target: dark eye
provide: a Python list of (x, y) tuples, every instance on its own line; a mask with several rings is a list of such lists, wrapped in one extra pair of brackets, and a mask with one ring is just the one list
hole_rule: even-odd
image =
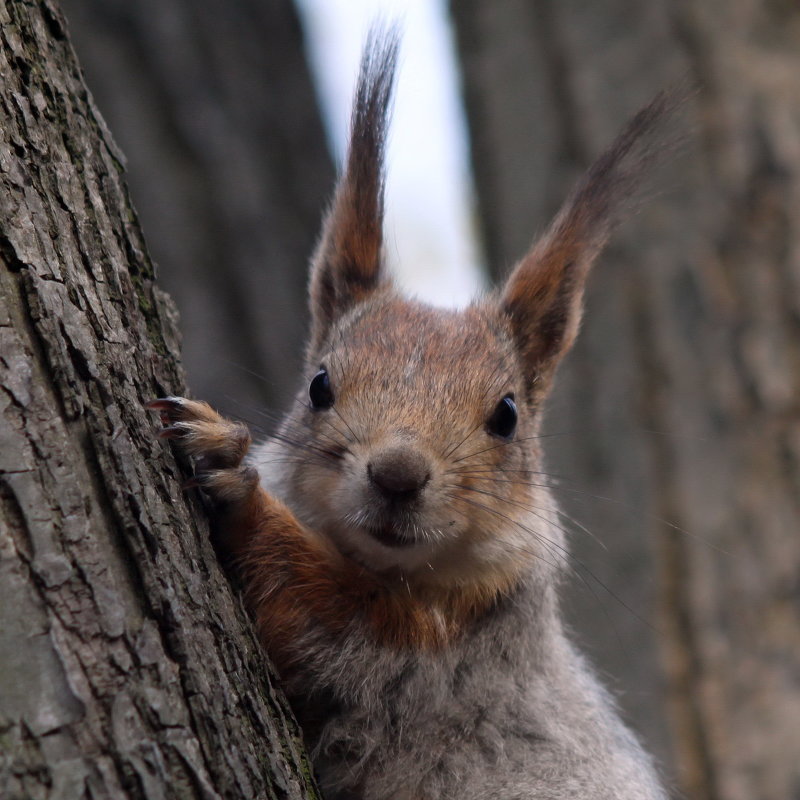
[(332, 407), (334, 400), (334, 396), (327, 371), (323, 367), (313, 378), (309, 386), (309, 397), (313, 408), (316, 410), (326, 409)]
[(512, 395), (506, 395), (498, 404), (489, 418), (486, 423), (488, 432), (493, 435), (503, 439), (510, 439), (513, 435), (515, 431), (517, 423), (517, 408)]

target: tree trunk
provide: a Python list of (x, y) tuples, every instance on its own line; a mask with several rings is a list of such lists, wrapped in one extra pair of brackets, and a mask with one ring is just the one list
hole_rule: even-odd
[(193, 393), (228, 413), (264, 425), (259, 409), (289, 403), (300, 368), (301, 347), (307, 336), (306, 297), (307, 266), (334, 178), (311, 78), (304, 56), (301, 29), (291, 0), (62, 0), (91, 92), (127, 158), (129, 185), (164, 286), (180, 310), (184, 361)]
[(168, 448), (154, 437), (155, 423), (141, 405), (147, 398), (184, 390), (172, 302), (153, 284), (153, 269), (122, 178), (121, 157), (90, 101), (66, 35), (63, 17), (50, 0), (9, 0), (0, 7), (0, 378), (0, 796), (13, 800), (44, 798), (304, 798), (316, 796), (296, 726), (281, 695), (271, 688), (268, 669), (247, 621), (217, 565), (199, 505), (180, 491), (181, 474)]
[(603, 552), (578, 530), (572, 538), (577, 578), (569, 600), (575, 627), (603, 670), (617, 677), (623, 708), (664, 762), (674, 761), (680, 790), (695, 800), (783, 799), (796, 796), (800, 782), (800, 434), (798, 321), (800, 277), (800, 12), (795, 4), (618, 0), (587, 4), (578, 0), (499, 0), (490, 4), (461, 0), (451, 3), (460, 48), (486, 244), (493, 265), (513, 264), (559, 202), (574, 178), (636, 108), (664, 86), (686, 75), (700, 87), (685, 109), (692, 141), (655, 184), (662, 191), (626, 228), (592, 278), (583, 333), (561, 376), (545, 433), (563, 434), (544, 440), (552, 471), (569, 477), (557, 489), (565, 509), (602, 538), (610, 551)]

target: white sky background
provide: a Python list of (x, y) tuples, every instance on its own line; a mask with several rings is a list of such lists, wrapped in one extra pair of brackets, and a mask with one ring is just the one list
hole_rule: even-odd
[(472, 194), (465, 123), (459, 93), (454, 51), (444, 0), (297, 0), (329, 136), (337, 162), (341, 164), (346, 146), (351, 102), (362, 47), (370, 23), (376, 19), (399, 21), (402, 33), (396, 101), (387, 148), (386, 244), (390, 267), (404, 291), (437, 305), (458, 306), (466, 304), (485, 285), (472, 222)]

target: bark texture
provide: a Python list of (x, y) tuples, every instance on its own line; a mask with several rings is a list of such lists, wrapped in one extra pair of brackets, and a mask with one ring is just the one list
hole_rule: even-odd
[(90, 101), (57, 8), (49, 1), (9, 0), (0, 7), (0, 385), (0, 796), (9, 800), (102, 798), (306, 798), (316, 796), (296, 727), (282, 698), (270, 688), (268, 669), (241, 610), (218, 567), (200, 509), (180, 491), (181, 473), (168, 448), (154, 438), (155, 424), (141, 404), (151, 397), (184, 390), (173, 305), (153, 283), (153, 269), (122, 177), (121, 157)]
[(291, 0), (62, 0), (93, 97), (126, 156), (129, 185), (164, 287), (179, 305), (184, 362), (193, 393), (229, 413), (265, 425), (257, 409), (288, 403), (300, 366), (300, 357), (307, 330), (306, 299), (307, 265), (334, 177), (310, 75), (304, 56), (301, 29)]
[[(550, 470), (568, 477), (557, 490), (566, 509), (605, 541), (605, 553), (578, 529), (572, 537), (577, 573), (570, 601), (575, 625), (603, 670), (615, 676), (623, 707), (687, 797), (699, 800), (795, 797), (800, 789), (800, 410), (800, 217), (800, 10), (791, 3), (634, 1), (460, 0), (451, 4), (461, 56), (486, 245), (492, 265), (500, 272), (521, 256), (576, 177), (632, 112), (665, 85), (687, 76), (700, 87), (685, 109), (690, 142), (654, 185), (660, 192), (626, 228), (591, 280), (583, 333), (561, 376), (545, 431)], [(613, 596), (584, 572), (586, 564)]]

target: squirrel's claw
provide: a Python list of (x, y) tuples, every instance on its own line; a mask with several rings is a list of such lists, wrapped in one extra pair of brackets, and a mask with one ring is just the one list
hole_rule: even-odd
[(171, 439), (177, 438), (187, 433), (187, 428), (181, 423), (170, 424), (168, 419), (164, 420), (163, 415), (161, 421), (164, 426), (157, 434), (158, 438)]
[(168, 411), (175, 409), (188, 402), (185, 398), (174, 396), (169, 396), (167, 397), (154, 399), (145, 403), (144, 407), (149, 410)]

